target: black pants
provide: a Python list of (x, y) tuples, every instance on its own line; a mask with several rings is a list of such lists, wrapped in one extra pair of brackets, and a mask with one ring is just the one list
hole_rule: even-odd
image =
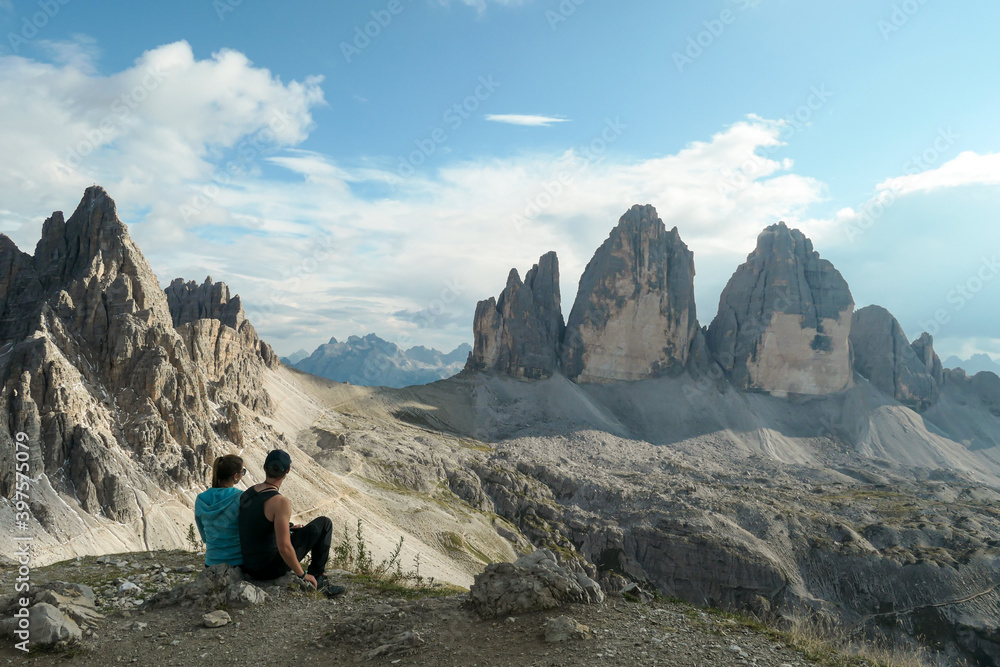
[[(291, 542), (297, 558), (300, 562), (307, 554), (311, 554), (311, 561), (307, 573), (317, 577), (324, 573), (329, 559), (333, 532), (333, 523), (328, 517), (318, 517), (300, 529), (291, 531)], [(254, 579), (263, 580), (275, 579), (290, 571), (289, 567), (278, 552), (274, 557), (271, 562), (261, 568), (251, 570), (243, 565), (243, 570)]]

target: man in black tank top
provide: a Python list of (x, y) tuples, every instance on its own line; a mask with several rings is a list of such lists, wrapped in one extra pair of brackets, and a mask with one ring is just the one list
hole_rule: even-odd
[[(254, 579), (265, 580), (276, 579), (290, 570), (315, 587), (322, 576), (329, 558), (333, 531), (331, 519), (324, 517), (318, 517), (305, 526), (294, 526), (290, 524), (291, 505), (288, 499), (278, 492), (291, 467), (291, 457), (284, 450), (273, 450), (267, 455), (264, 465), (266, 481), (250, 488), (241, 495), (239, 503), (239, 533), (243, 560), (242, 569)], [(307, 553), (312, 555), (307, 574), (299, 563)]]

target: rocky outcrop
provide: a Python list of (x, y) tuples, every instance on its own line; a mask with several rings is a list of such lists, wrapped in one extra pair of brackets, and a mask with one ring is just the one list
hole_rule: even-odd
[(229, 287), (222, 283), (214, 283), (210, 276), (200, 285), (193, 281), (187, 282), (180, 278), (174, 280), (165, 291), (173, 324), (184, 341), (191, 360), (204, 370), (209, 380), (208, 390), (209, 398), (216, 403), (237, 401), (256, 411), (269, 414), (274, 410), (271, 400), (263, 386), (263, 369), (279, 363), (276, 355), (270, 346), (260, 339), (253, 326), (246, 318), (239, 295), (230, 297)]
[(560, 566), (554, 554), (545, 548), (518, 558), (514, 563), (494, 563), (487, 566), (484, 572), (475, 577), (475, 582), (470, 589), (470, 599), (474, 608), (482, 617), (501, 617), (553, 608), (572, 602), (597, 604), (603, 602), (604, 595), (599, 585), (584, 574), (571, 571)]
[(848, 285), (834, 266), (814, 251), (811, 241), (798, 230), (789, 228), (782, 222), (767, 228), (758, 236), (756, 248), (730, 279), (720, 298), (719, 312), (708, 329), (707, 342), (713, 356), (738, 388), (785, 394), (789, 393), (819, 395), (837, 392), (853, 385), (848, 340), (854, 303)]
[(943, 364), (933, 348), (933, 338), (931, 334), (923, 332), (919, 338), (912, 342), (911, 346), (927, 372), (933, 379), (936, 385), (939, 386), (944, 382), (943, 368)]
[[(867, 379), (877, 388), (902, 403), (919, 411), (927, 409), (939, 396), (939, 384), (932, 374), (935, 368), (939, 376), (941, 372), (940, 362), (934, 353), (930, 337), (927, 333), (911, 346), (897, 320), (883, 307), (872, 305), (854, 312), (850, 334), (850, 341), (853, 353), (855, 370)], [(929, 355), (929, 367), (920, 357), (917, 351), (919, 345), (920, 353)]]
[(511, 270), (505, 288), (496, 301), (492, 298), (478, 303), (474, 319), (474, 346), (466, 365), (467, 370), (480, 371), (493, 371), (516, 377), (540, 379), (551, 376), (558, 368), (558, 351), (564, 328), (560, 298), (558, 260), (554, 252), (549, 252), (541, 257), (522, 282), (516, 269)]
[(692, 345), (700, 335), (696, 315), (693, 282), (695, 273), (693, 254), (681, 240), (676, 227), (668, 231), (652, 206), (637, 206), (627, 211), (588, 264), (581, 278), (577, 297), (567, 323), (562, 353), (562, 369), (567, 377), (582, 382), (618, 380), (638, 380), (682, 372), (689, 360)]
[(215, 319), (232, 328), (238, 330), (246, 320), (239, 295), (231, 297), (228, 286), (223, 282), (215, 283), (209, 275), (201, 285), (193, 281), (185, 282), (183, 278), (175, 278), (165, 290), (172, 319), (175, 327), (202, 319)]

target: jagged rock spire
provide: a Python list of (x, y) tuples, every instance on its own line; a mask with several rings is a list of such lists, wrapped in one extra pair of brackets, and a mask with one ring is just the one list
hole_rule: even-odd
[(581, 381), (634, 380), (681, 372), (688, 362), (692, 343), (699, 334), (696, 313), (693, 282), (695, 273), (693, 254), (682, 241), (676, 227), (668, 231), (653, 207), (636, 205), (627, 211), (588, 264), (581, 278), (579, 290), (568, 321), (562, 353), (562, 368), (567, 377)]
[(542, 256), (537, 264), (530, 269), (522, 282), (516, 269), (511, 270), (505, 288), (497, 299), (492, 298), (478, 303), (474, 320), (474, 346), (466, 366), (467, 370), (491, 370), (516, 377), (533, 378), (549, 378), (558, 368), (558, 349), (564, 328), (560, 299), (558, 259), (554, 251)]

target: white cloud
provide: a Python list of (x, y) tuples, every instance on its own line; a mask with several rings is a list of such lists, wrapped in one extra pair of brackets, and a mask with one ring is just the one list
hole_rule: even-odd
[(537, 115), (505, 114), (491, 114), (486, 116), (486, 120), (496, 122), (524, 126), (537, 126), (546, 127), (556, 123), (569, 122), (565, 118)]
[(877, 186), (878, 191), (894, 191), (898, 196), (918, 192), (927, 192), (943, 188), (957, 187), (967, 185), (993, 185), (1000, 184), (1000, 152), (981, 155), (971, 151), (965, 151), (939, 167), (918, 173), (888, 179)]
[(70, 66), (89, 74), (95, 72), (95, 64), (100, 54), (96, 40), (86, 35), (80, 34), (74, 34), (71, 40), (38, 40), (34, 43), (47, 54), (50, 60), (57, 64)]

